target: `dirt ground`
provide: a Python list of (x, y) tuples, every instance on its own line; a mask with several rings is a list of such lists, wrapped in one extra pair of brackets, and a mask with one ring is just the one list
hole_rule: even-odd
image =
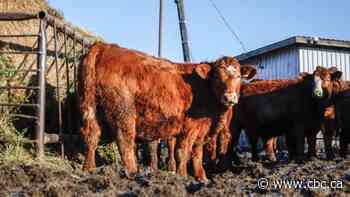
[[(232, 171), (214, 175), (210, 177), (210, 182), (205, 184), (197, 182), (191, 177), (183, 178), (171, 173), (164, 171), (158, 171), (152, 172), (144, 168), (134, 179), (126, 178), (122, 169), (117, 168), (117, 165), (107, 166), (103, 166), (99, 168), (94, 172), (89, 174), (84, 174), (79, 168), (70, 170), (65, 170), (45, 167), (45, 165), (35, 164), (9, 164), (0, 166), (0, 196), (113, 196), (164, 196), (168, 197), (175, 196), (257, 196), (261, 195), (274, 196), (350, 196), (350, 159), (345, 160), (337, 159), (334, 161), (329, 161), (317, 160), (308, 162), (304, 165), (289, 163), (279, 163), (275, 164), (247, 162), (238, 166), (235, 166)], [(308, 185), (312, 188), (293, 189), (289, 188), (277, 189), (272, 186), (273, 180), (293, 179), (301, 180), (305, 179), (309, 180), (324, 181), (338, 180), (337, 189), (325, 188), (317, 188), (318, 184)], [(258, 179), (265, 178), (270, 181), (269, 188), (265, 189), (258, 188)]]

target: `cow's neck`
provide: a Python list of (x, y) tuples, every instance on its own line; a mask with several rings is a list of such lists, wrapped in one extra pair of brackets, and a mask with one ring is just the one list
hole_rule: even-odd
[(316, 98), (312, 96), (313, 88), (312, 86), (313, 82), (313, 78), (309, 78), (304, 80), (297, 84), (302, 87), (299, 88), (304, 90), (304, 91), (305, 99), (308, 100), (309, 104), (309, 105), (313, 107), (313, 110), (311, 110), (311, 114), (313, 111), (313, 115), (319, 118), (317, 119), (321, 121), (324, 119), (324, 113), (325, 109), (331, 105), (331, 98), (328, 98), (327, 96), (323, 98)]
[(226, 112), (227, 111), (227, 107), (223, 106), (215, 96), (210, 85), (210, 83), (209, 79), (203, 79), (199, 77), (195, 74), (193, 74), (185, 81), (191, 86), (192, 92), (192, 102), (190, 110), (189, 109), (189, 114), (196, 116), (213, 116), (215, 117)]
[[(211, 118), (212, 122), (210, 129), (208, 138), (216, 138), (220, 131), (222, 131), (226, 124), (228, 114), (232, 107), (228, 107), (221, 104), (219, 100), (215, 97), (212, 91), (212, 87), (209, 85), (211, 84), (209, 80), (205, 80), (195, 77), (190, 85), (193, 87), (193, 95), (192, 106), (188, 114), (193, 117), (200, 117), (205, 116)], [(200, 90), (202, 91), (195, 91)]]
[[(339, 81), (336, 87), (335, 85), (333, 89), (332, 102), (335, 104), (339, 102), (345, 101), (349, 102), (350, 100), (350, 86), (343, 81)], [(336, 83), (335, 81), (334, 83)]]

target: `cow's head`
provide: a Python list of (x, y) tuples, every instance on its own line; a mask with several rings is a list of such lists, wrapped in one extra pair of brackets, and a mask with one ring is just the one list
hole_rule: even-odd
[(317, 67), (312, 75), (305, 73), (300, 74), (299, 77), (303, 79), (311, 77), (313, 82), (312, 85), (312, 93), (315, 98), (323, 98), (330, 99), (333, 94), (333, 92), (336, 88), (338, 83), (339, 82), (342, 75), (342, 72), (337, 70), (338, 69), (334, 67), (330, 68), (326, 68), (321, 66), (317, 66)]
[(314, 80), (314, 82), (313, 95), (318, 98), (329, 98), (333, 95), (333, 91), (334, 85), (337, 81), (339, 81), (342, 75), (342, 72), (338, 70), (334, 67), (328, 69), (321, 66), (317, 66), (317, 67), (313, 74)]
[(235, 58), (231, 57), (227, 57), (225, 56), (212, 63), (206, 64), (201, 64), (196, 67), (196, 73), (203, 78), (208, 78), (210, 82), (211, 90), (214, 94), (216, 98), (220, 101), (220, 103), (226, 106), (232, 106), (238, 103), (240, 93), (241, 77), (248, 78), (248, 77), (252, 78), (256, 73), (255, 68), (249, 66), (241, 67), (239, 63)]

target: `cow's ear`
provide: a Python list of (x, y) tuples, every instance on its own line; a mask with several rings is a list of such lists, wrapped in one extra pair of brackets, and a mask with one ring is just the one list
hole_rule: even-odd
[(211, 66), (207, 64), (200, 64), (195, 67), (195, 71), (199, 77), (200, 76), (202, 79), (206, 79), (207, 78), (209, 73), (211, 69)]
[(306, 72), (301, 72), (300, 74), (299, 72), (298, 79), (302, 80), (306, 78), (306, 77), (312, 75)]
[(317, 65), (315, 71), (323, 71), (328, 69), (322, 66), (318, 65), (318, 67)]
[(338, 70), (338, 68), (334, 66), (328, 69), (328, 70), (331, 74), (331, 79), (334, 80), (340, 80), (342, 76), (342, 72)]
[(338, 71), (338, 68), (334, 66), (330, 67), (328, 70), (332, 73), (336, 73), (334, 72)]
[(242, 65), (240, 69), (241, 75), (241, 77), (249, 80), (250, 79), (251, 79), (256, 75), (257, 71), (255, 67), (251, 65), (243, 65), (243, 67)]
[(340, 71), (336, 71), (332, 73), (331, 76), (331, 77), (333, 81), (340, 80), (342, 76), (342, 72)]

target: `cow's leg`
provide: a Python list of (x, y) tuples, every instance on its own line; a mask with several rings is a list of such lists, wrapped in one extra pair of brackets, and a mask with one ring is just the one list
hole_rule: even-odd
[(150, 158), (148, 148), (149, 146), (147, 141), (144, 141), (136, 143), (137, 150), (135, 152), (138, 164), (139, 163), (140, 163), (145, 166), (149, 165), (149, 156)]
[(298, 127), (294, 130), (293, 134), (296, 141), (295, 142), (295, 159), (297, 163), (301, 163), (303, 162), (305, 158), (304, 156), (305, 140), (305, 131), (303, 127)]
[(229, 130), (228, 129), (224, 129), (224, 131), (220, 133), (220, 136), (219, 140), (220, 144), (219, 149), (219, 158), (222, 158), (227, 154), (228, 150), (229, 146), (230, 148), (231, 138), (231, 134)]
[(216, 160), (217, 156), (217, 135), (213, 135), (213, 136), (208, 144), (208, 149), (210, 156), (210, 160), (212, 161)]
[(257, 149), (258, 137), (251, 135), (247, 133), (248, 138), (251, 145), (252, 156), (252, 160), (255, 161), (259, 161), (258, 151)]
[(316, 145), (317, 135), (318, 131), (311, 131), (307, 132), (307, 137), (308, 151), (307, 156), (309, 160), (315, 160), (317, 158), (316, 149)]
[(265, 144), (265, 149), (267, 158), (270, 162), (271, 161), (275, 162), (277, 159), (276, 160), (275, 149), (275, 144), (276, 140), (274, 140), (278, 137), (271, 137), (271, 138), (263, 140), (264, 142), (265, 140), (264, 146)]
[(291, 133), (290, 131), (286, 133), (286, 138), (285, 136), (286, 142), (288, 153), (288, 160), (291, 161), (295, 160), (296, 154), (295, 145), (295, 141), (294, 137), (289, 133)]
[(207, 182), (208, 180), (206, 176), (205, 169), (204, 171), (203, 164), (203, 146), (201, 143), (200, 145), (196, 145), (193, 147), (192, 156), (192, 161), (194, 173), (194, 176), (200, 181)]
[(273, 147), (272, 147), (274, 151), (276, 157), (277, 151), (277, 143), (278, 137), (274, 137), (273, 142)]
[(169, 171), (176, 172), (176, 168), (175, 153), (176, 139), (177, 138), (173, 137), (167, 140), (168, 144), (168, 169)]
[(347, 158), (348, 150), (348, 145), (350, 142), (350, 134), (346, 132), (349, 132), (350, 130), (350, 128), (347, 128), (343, 127), (339, 137), (340, 137), (340, 156), (344, 158)]
[(229, 168), (232, 167), (232, 163), (234, 162), (236, 164), (240, 164), (241, 162), (240, 158), (239, 158), (237, 150), (238, 150), (239, 142), (240, 135), (242, 134), (242, 127), (237, 124), (231, 124), (230, 131), (231, 129), (231, 141), (229, 144), (229, 146), (227, 152), (225, 156), (225, 163), (228, 164)]
[(177, 146), (176, 151), (176, 158), (178, 162), (177, 171), (177, 173), (181, 176), (187, 176), (187, 163), (190, 158), (190, 154), (192, 150), (192, 147), (198, 135), (198, 130), (193, 130), (191, 131), (187, 131), (184, 135), (179, 137)]
[[(110, 124), (113, 131), (116, 131), (116, 139), (122, 162), (126, 168), (126, 172), (127, 176), (131, 176), (137, 172), (137, 168), (136, 147), (135, 140), (136, 142), (136, 122), (134, 114), (136, 113), (133, 107), (126, 102), (124, 102), (122, 108), (117, 108), (113, 111), (109, 110), (105, 112), (108, 120)], [(116, 102), (111, 105), (107, 106), (121, 106), (121, 104)], [(112, 112), (108, 113), (110, 111)]]
[(206, 163), (206, 169), (210, 172), (214, 172), (216, 169), (217, 150), (217, 135), (213, 135), (215, 136), (212, 136), (210, 141), (209, 142), (206, 147), (206, 150), (208, 154), (209, 158), (207, 158)]
[(333, 120), (326, 120), (325, 123), (323, 135), (324, 135), (324, 142), (326, 154), (327, 160), (333, 160), (335, 156), (334, 155), (333, 151), (332, 144), (333, 137), (335, 133), (334, 123)]
[(188, 151), (189, 143), (187, 139), (182, 137), (178, 139), (179, 141), (177, 145), (176, 152), (176, 159), (178, 164), (177, 167), (177, 173), (181, 176), (187, 176), (187, 163), (189, 154)]
[(118, 146), (121, 156), (122, 161), (126, 168), (128, 177), (130, 175), (136, 174), (137, 170), (137, 162), (135, 152), (135, 141), (136, 135), (135, 124), (133, 119), (128, 120), (128, 124), (124, 125), (124, 127), (118, 127), (117, 136), (117, 142)]
[(99, 125), (96, 119), (95, 120), (95, 116), (88, 117), (83, 116), (83, 126), (81, 130), (81, 132), (83, 139), (87, 146), (86, 158), (83, 166), (83, 170), (86, 171), (90, 171), (96, 168), (95, 157), (95, 151), (98, 145), (99, 139), (101, 134), (101, 130)]
[(149, 158), (149, 166), (154, 170), (158, 170), (158, 148), (160, 141), (161, 140), (155, 140), (148, 143), (148, 150), (149, 154), (148, 152)]
[(135, 139), (136, 141), (136, 109), (134, 103), (133, 97), (127, 90), (121, 89), (116, 90), (111, 88), (102, 88), (100, 95), (100, 105), (103, 106), (103, 111), (107, 122), (108, 122), (112, 132), (116, 136), (116, 140), (121, 157), (122, 162), (126, 169), (126, 173), (128, 176), (137, 173), (137, 161), (135, 152), (136, 150)]
[(231, 134), (229, 130), (227, 129), (224, 130), (224, 131), (220, 133), (219, 141), (219, 145), (220, 143), (218, 154), (219, 152), (218, 160), (217, 169), (220, 169), (220, 171), (224, 171), (232, 166), (232, 160), (227, 156), (233, 157), (234, 152), (230, 149), (233, 149), (232, 144)]

